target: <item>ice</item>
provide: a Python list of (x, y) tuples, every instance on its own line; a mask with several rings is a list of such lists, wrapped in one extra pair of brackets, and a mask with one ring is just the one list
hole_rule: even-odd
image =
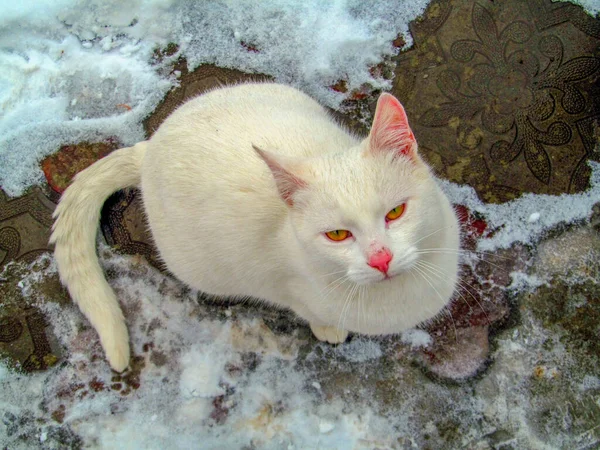
[(365, 362), (378, 359), (382, 356), (382, 352), (380, 344), (375, 339), (362, 336), (354, 339), (344, 345), (335, 347), (333, 348), (325, 344), (320, 345), (321, 350), (333, 358), (341, 357), (349, 361), (356, 362)]
[(580, 389), (585, 392), (586, 391), (593, 389), (599, 389), (600, 387), (600, 378), (590, 375), (586, 375), (583, 380), (580, 386)]
[[(542, 351), (544, 380), (560, 379), (559, 364), (573, 364), (557, 336), (547, 335), (526, 313), (521, 331), (498, 337), (493, 366), (482, 380), (452, 388), (429, 380), (413, 368), (393, 369), (393, 377), (385, 392), (394, 398), (393, 413), (382, 413), (377, 398), (370, 395), (377, 381), (367, 376), (371, 367), (386, 371), (395, 364), (377, 339), (354, 336), (350, 342), (334, 347), (316, 342), (301, 367), (299, 353), (305, 341), (296, 334), (273, 333), (259, 315), (230, 308), (218, 320), (213, 313), (221, 307), (198, 302), (196, 293), (134, 258), (118, 256), (101, 246), (100, 257), (127, 315), (133, 351), (143, 359), (138, 388), (124, 395), (124, 386), (116, 389), (113, 376), (101, 354), (96, 335), (75, 306), (60, 306), (45, 299), (36, 284), (56, 275), (56, 267), (47, 255), (40, 259), (44, 269), (29, 267), (20, 283), (22, 290), (46, 314), (65, 354), (60, 367), (29, 376), (10, 372), (0, 363), (0, 410), (5, 411), (0, 427), (0, 446), (14, 448), (17, 437), (6, 433), (12, 421), (24, 416), (36, 419), (19, 426), (22, 433), (39, 439), (44, 436), (49, 447), (56, 446), (52, 413), (65, 408), (61, 430), (68, 430), (98, 448), (197, 448), (200, 441), (205, 449), (256, 447), (265, 449), (294, 448), (368, 449), (393, 448), (401, 441), (405, 448), (417, 448), (423, 433), (422, 403), (437, 405), (451, 422), (460, 424), (464, 446), (495, 430), (493, 423), (516, 431), (511, 439), (528, 449), (545, 446), (527, 420), (530, 409), (536, 407), (526, 384), (535, 368), (537, 355)], [(321, 364), (331, 366), (348, 398), (326, 396), (331, 390), (330, 380), (316, 369)], [(402, 342), (416, 349), (427, 344), (432, 337), (422, 330), (404, 332)], [(598, 388), (597, 378), (587, 377), (578, 382), (582, 393)], [(352, 371), (364, 372), (354, 384), (343, 381)], [(473, 396), (473, 388), (487, 393)], [(431, 432), (435, 436), (438, 429), (432, 425)], [(552, 347), (542, 346), (551, 339)]]
[[(55, 151), (62, 145), (85, 141), (98, 141), (113, 137), (124, 145), (130, 145), (145, 138), (140, 122), (158, 102), (171, 84), (160, 78), (148, 63), (137, 59), (127, 58), (117, 53), (103, 53), (85, 49), (75, 37), (66, 35), (63, 39), (55, 41), (34, 41), (29, 48), (20, 50), (0, 48), (0, 184), (8, 195), (19, 195), (28, 187), (40, 181), (42, 176), (38, 164), (44, 156)], [(131, 110), (117, 106), (127, 104)]]
[(330, 422), (326, 420), (322, 420), (319, 424), (319, 432), (325, 434), (329, 433), (334, 430), (335, 426), (335, 423)]
[[(411, 43), (407, 27), (408, 22), (422, 13), (427, 2), (418, 0), (403, 4), (400, 8), (395, 2), (383, 1), (365, 3), (351, 0), (291, 2), (284, 0), (258, 3), (252, 1), (195, 4), (184, 11), (181, 22), (184, 33), (195, 37), (185, 44), (183, 51), (190, 56), (194, 64), (200, 61), (209, 61), (221, 65), (274, 75), (278, 80), (299, 86), (332, 107), (338, 104), (342, 97), (326, 88), (341, 78), (347, 79), (349, 89), (356, 88), (368, 81), (376, 86), (386, 86), (385, 81), (373, 80), (367, 68), (380, 61), (382, 55), (392, 54), (391, 42), (399, 32)], [(195, 31), (200, 28), (209, 31), (200, 35)], [(219, 19), (221, 26), (216, 30), (213, 24)], [(249, 45), (254, 51), (248, 51)]]

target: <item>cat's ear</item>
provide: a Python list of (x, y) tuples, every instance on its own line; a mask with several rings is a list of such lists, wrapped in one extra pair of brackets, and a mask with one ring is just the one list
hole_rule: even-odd
[(404, 109), (400, 102), (393, 96), (387, 93), (380, 94), (377, 104), (374, 119), (369, 137), (369, 150), (372, 152), (395, 152), (413, 158), (416, 156), (417, 146), (416, 140), (410, 126)]
[(294, 202), (293, 198), (295, 193), (300, 189), (306, 187), (307, 183), (294, 173), (295, 169), (298, 171), (297, 163), (287, 158), (265, 151), (253, 144), (253, 148), (257, 153), (265, 162), (271, 171), (275, 180), (280, 196), (289, 206), (293, 206)]

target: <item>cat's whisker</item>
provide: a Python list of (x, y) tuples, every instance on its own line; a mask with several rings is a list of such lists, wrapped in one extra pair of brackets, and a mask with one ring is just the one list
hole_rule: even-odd
[[(445, 279), (447, 278), (438, 272), (440, 271), (435, 271), (433, 267), (430, 267), (424, 264), (420, 264), (424, 262), (422, 261), (418, 261), (417, 263), (423, 270), (427, 270), (427, 272), (441, 279)], [(471, 307), (471, 306), (466, 298), (462, 295), (460, 291), (457, 291), (457, 293), (467, 306)], [(457, 284), (456, 288), (466, 290), (466, 288), (465, 288), (459, 284), (461, 280), (457, 280)], [(482, 309), (484, 313), (486, 312)]]
[(427, 236), (422, 237), (414, 242), (413, 245), (415, 245), (420, 242), (429, 237), (440, 232), (448, 229), (453, 227), (454, 225), (452, 224), (445, 227), (440, 228), (437, 230), (426, 235)]
[(496, 264), (490, 261), (488, 258), (497, 258), (504, 261), (509, 261), (512, 259), (489, 252), (484, 252), (445, 248), (431, 248), (429, 249), (421, 249), (416, 251), (417, 254), (457, 254), (461, 257), (469, 258), (473, 258), (479, 261), (486, 263), (495, 268), (507, 274), (507, 269)]
[(419, 251), (438, 250), (445, 250), (453, 252), (460, 253), (478, 255), (480, 254), (505, 260), (510, 260), (511, 258), (504, 256), (499, 255), (496, 253), (488, 251), (469, 250), (467, 249), (440, 247), (430, 248), (419, 249)]
[(346, 330), (346, 322), (345, 322), (353, 308), (353, 306), (356, 306), (357, 310), (357, 314), (358, 312), (358, 307), (359, 297), (358, 297), (360, 289), (360, 285), (356, 284), (355, 283), (355, 287), (351, 293), (351, 302), (347, 312), (346, 311), (346, 316), (344, 321), (342, 325), (342, 330)]
[[(460, 256), (468, 257), (472, 257), (482, 262), (486, 263), (495, 268), (505, 273), (507, 273), (506, 269), (496, 264), (491, 262), (483, 257), (476, 254), (476, 252), (469, 252), (461, 251), (450, 249), (427, 249), (414, 252), (419, 255), (432, 254), (457, 254)], [(505, 259), (509, 258), (499, 257)]]
[(336, 279), (323, 288), (319, 294), (323, 299), (324, 299), (336, 289), (340, 287), (351, 278), (347, 275), (346, 275)]
[[(475, 291), (477, 289), (458, 277), (456, 281), (457, 287), (465, 292), (476, 302), (483, 313), (486, 317), (488, 324), (491, 324), (491, 321), (488, 315), (480, 301), (477, 298), (467, 287), (467, 286)], [(424, 268), (428, 268), (431, 273), (437, 275), (439, 279), (446, 280), (451, 280), (448, 274), (433, 264), (429, 262), (425, 261), (417, 261), (422, 264), (421, 267)], [(469, 303), (463, 295), (459, 292), (457, 292), (464, 301), (470, 307)]]
[(365, 305), (363, 301), (366, 287), (362, 286), (359, 286), (358, 295), (358, 303), (357, 307), (358, 313), (358, 321), (357, 326), (358, 330), (362, 330), (361, 323), (361, 314), (363, 317), (363, 321), (364, 319), (366, 323), (366, 313), (364, 307)]
[(356, 293), (360, 286), (361, 285), (355, 284), (349, 294), (349, 304), (344, 316), (344, 320), (343, 320), (341, 328), (338, 327), (338, 329), (345, 330), (345, 326), (347, 318), (351, 311), (355, 298)]
[[(366, 303), (366, 299), (365, 297), (367, 292), (367, 288), (365, 286), (361, 286), (360, 296), (361, 306), (363, 314), (364, 319), (365, 321), (367, 316)], [(361, 329), (360, 327), (359, 325), (359, 329)]]
[(358, 285), (359, 286), (358, 290), (357, 299), (357, 325), (358, 329), (360, 329), (361, 311), (361, 300), (362, 286)]
[[(476, 302), (477, 298), (473, 294), (468, 288), (473, 289), (471, 290), (477, 291), (477, 288), (459, 277), (456, 281), (462, 289), (468, 293)], [(427, 265), (441, 274), (444, 275), (445, 279), (451, 280), (452, 279), (449, 274), (442, 269), (442, 268), (435, 264), (427, 261), (420, 260), (419, 262), (425, 265)], [(484, 312), (485, 314), (485, 309)]]
[[(439, 292), (435, 287), (427, 275), (423, 270), (418, 264), (416, 264), (411, 268), (416, 270), (430, 286), (436, 293), (442, 301), (443, 302), (444, 302), (443, 298)], [(452, 315), (450, 310), (446, 307), (446, 311), (448, 311), (450, 315), (453, 326), (455, 337), (456, 342), (458, 342), (458, 335), (455, 322)]]
[(338, 321), (336, 326), (338, 329), (341, 323), (342, 317), (342, 316), (346, 306), (347, 300), (346, 294), (352, 286), (351, 285), (347, 285), (344, 291), (344, 301), (338, 317)]
[(445, 308), (445, 310), (446, 314), (450, 317), (455, 335), (455, 342), (459, 343), (458, 342), (458, 338), (456, 324), (452, 314), (452, 312), (450, 308)]
[(318, 278), (320, 279), (325, 278), (330, 276), (335, 275), (342, 273), (346, 273), (347, 272), (345, 269), (343, 270), (336, 271), (322, 275), (321, 274)]
[(342, 320), (345, 314), (346, 309), (349, 308), (350, 304), (350, 294), (355, 287), (357, 285), (355, 284), (347, 287), (344, 292), (344, 296), (345, 298), (342, 309), (338, 318), (338, 321), (336, 327), (337, 329), (341, 329), (340, 327), (342, 323)]

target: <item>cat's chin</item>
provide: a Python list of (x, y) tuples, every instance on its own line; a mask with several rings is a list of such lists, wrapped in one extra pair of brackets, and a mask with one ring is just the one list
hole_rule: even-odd
[(376, 278), (374, 277), (355, 279), (351, 280), (356, 284), (366, 286), (372, 285), (376, 285), (387, 282), (390, 282), (396, 279), (396, 278), (401, 272), (397, 273), (391, 274), (381, 274), (381, 276)]

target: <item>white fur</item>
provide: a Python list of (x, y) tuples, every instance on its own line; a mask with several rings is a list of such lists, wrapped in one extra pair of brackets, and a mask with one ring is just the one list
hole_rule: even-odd
[[(346, 338), (347, 330), (373, 335), (401, 332), (437, 315), (452, 296), (457, 278), (459, 236), (456, 215), (412, 145), (407, 155), (373, 144), (377, 142), (395, 143), (383, 135), (390, 120), (387, 107), (378, 106), (378, 135), (360, 141), (334, 122), (320, 104), (293, 88), (275, 84), (248, 84), (214, 90), (181, 106), (162, 125), (150, 140), (113, 153), (79, 174), (61, 200), (52, 237), (61, 278), (79, 307), (97, 330), (111, 366), (119, 371), (126, 369), (129, 358), (128, 334), (116, 298), (103, 277), (93, 246), (101, 202), (115, 190), (132, 185), (140, 186), (152, 235), (165, 265), (174, 275), (192, 287), (217, 296), (251, 296), (291, 310), (308, 321), (317, 338), (338, 343)], [(388, 278), (366, 263), (372, 245), (385, 245), (393, 254)], [(350, 229), (354, 237), (341, 242), (330, 241), (322, 233), (336, 229)], [(403, 202), (407, 204), (404, 216), (386, 226), (385, 214)], [(291, 173), (302, 185), (280, 179)], [(293, 195), (289, 205), (282, 198), (283, 190)], [(432, 265), (436, 269), (425, 269), (416, 262)]]

